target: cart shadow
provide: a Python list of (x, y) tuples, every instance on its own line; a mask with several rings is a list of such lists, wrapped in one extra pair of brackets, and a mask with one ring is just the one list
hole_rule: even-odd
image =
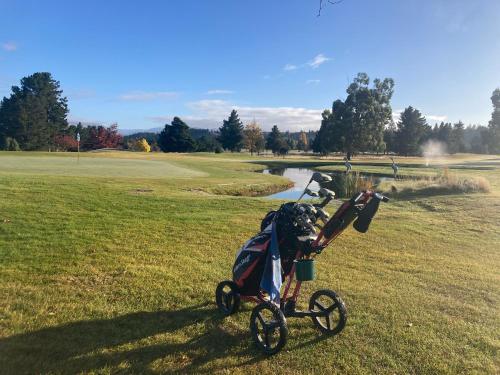
[[(0, 338), (0, 367), (3, 373), (65, 373), (98, 372), (103, 369), (120, 368), (120, 372), (133, 373), (153, 373), (152, 364), (165, 362), (173, 373), (204, 373), (227, 367), (223, 359), (229, 355), (232, 357), (232, 366), (236, 367), (257, 362), (265, 358), (255, 354), (251, 347), (248, 333), (237, 329), (228, 331), (221, 314), (207, 303), (178, 310), (150, 312), (138, 312), (107, 319), (79, 321), (4, 338)], [(187, 341), (183, 340), (184, 334), (174, 335), (184, 329), (198, 333)], [(213, 368), (222, 362), (219, 368)]]

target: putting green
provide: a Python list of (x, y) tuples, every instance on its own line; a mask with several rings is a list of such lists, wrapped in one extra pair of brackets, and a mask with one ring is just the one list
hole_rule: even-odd
[(0, 155), (0, 173), (17, 174), (40, 175), (79, 176), (106, 177), (140, 178), (195, 177), (206, 176), (206, 173), (176, 165), (169, 161), (144, 160), (140, 159), (125, 159), (98, 157), (81, 157), (78, 162), (76, 156), (72, 157), (34, 156)]

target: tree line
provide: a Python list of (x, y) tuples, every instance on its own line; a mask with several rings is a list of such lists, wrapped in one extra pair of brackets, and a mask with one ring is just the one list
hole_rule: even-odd
[(50, 73), (41, 72), (22, 78), (19, 86), (13, 86), (10, 97), (4, 97), (0, 104), (0, 150), (49, 150), (75, 151), (78, 146), (75, 134), (80, 134), (80, 145), (82, 150), (88, 150), (102, 148), (116, 148), (122, 141), (122, 137), (118, 132), (118, 126), (115, 124), (108, 127), (97, 125), (84, 126), (80, 123), (76, 125), (69, 125), (67, 119), (68, 111), (67, 98), (63, 97), (59, 82), (53, 79)]
[(471, 126), (466, 128), (462, 122), (453, 124), (443, 122), (432, 127), (428, 124), (426, 119), (418, 109), (409, 106), (402, 112), (398, 121), (394, 123), (390, 103), (394, 90), (394, 81), (388, 77), (383, 80), (375, 79), (370, 87), (370, 77), (365, 73), (359, 73), (352, 83), (347, 87), (347, 99), (334, 101), (331, 110), (323, 111), (321, 126), (313, 143), (313, 151), (324, 155), (334, 152), (344, 153), (349, 160), (353, 153), (367, 152), (386, 153), (394, 153), (402, 155), (420, 155), (423, 144), (430, 140), (439, 141), (446, 146), (449, 153), (465, 152), (486, 153), (500, 153), (500, 88), (494, 91), (491, 98), (494, 108), (491, 120), (487, 126)]
[(266, 134), (255, 120), (244, 126), (236, 110), (232, 110), (227, 119), (223, 120), (221, 127), (215, 131), (192, 129), (179, 117), (174, 117), (170, 124), (166, 124), (160, 134), (145, 133), (123, 138), (119, 133), (117, 123), (110, 126), (95, 125), (69, 124), (67, 120), (68, 110), (67, 98), (63, 96), (59, 82), (53, 79), (50, 73), (42, 72), (22, 78), (19, 86), (13, 86), (11, 96), (0, 101), (0, 150), (50, 150), (74, 151), (78, 148), (77, 133), (80, 137), (79, 147), (83, 150), (107, 148), (120, 148), (143, 151), (186, 152), (204, 151), (209, 152), (240, 152), (243, 148), (252, 153), (259, 153), (266, 149), (277, 155), (285, 155), (292, 149), (315, 152), (324, 155), (335, 152), (345, 154), (349, 159), (352, 154), (364, 152), (393, 153), (404, 155), (420, 155), (423, 143), (435, 139), (446, 145), (448, 152), (500, 153), (500, 88), (492, 93), (493, 114), (488, 126), (466, 126), (461, 122), (453, 124), (443, 122), (432, 127), (418, 109), (409, 106), (402, 112), (398, 121), (394, 122), (392, 116), (391, 99), (394, 92), (394, 81), (390, 78), (371, 80), (366, 73), (359, 73), (346, 90), (347, 96), (345, 100), (334, 100), (331, 109), (323, 112), (319, 131), (294, 133), (280, 131), (277, 124)]
[[(221, 152), (225, 150), (238, 153), (244, 148), (252, 153), (259, 153), (267, 148), (278, 154), (286, 154), (288, 150), (298, 148), (307, 151), (311, 134), (301, 133), (297, 140), (288, 133), (281, 133), (276, 125), (266, 139), (259, 125), (254, 121), (244, 126), (234, 109), (216, 133), (199, 129), (191, 129), (179, 117), (175, 117), (171, 123), (166, 125), (160, 134), (142, 133), (123, 138), (119, 133), (117, 123), (110, 126), (97, 125), (69, 124), (67, 118), (69, 111), (67, 101), (60, 87), (60, 82), (55, 80), (49, 72), (39, 72), (21, 79), (19, 86), (13, 86), (11, 95), (0, 102), (0, 150), (19, 151), (17, 150), (76, 151), (78, 147), (82, 150), (92, 150), (106, 148), (120, 148), (143, 151), (186, 152), (202, 151), (211, 152)], [(201, 134), (195, 140), (192, 134)]]
[(266, 135), (255, 120), (244, 126), (236, 110), (232, 110), (227, 119), (223, 120), (222, 126), (215, 132), (210, 132), (195, 140), (192, 135), (189, 126), (178, 117), (174, 117), (171, 124), (166, 124), (164, 128), (159, 135), (157, 142), (160, 149), (165, 152), (191, 152), (195, 151), (220, 152), (224, 150), (232, 152), (239, 152), (243, 149), (248, 150), (251, 154), (255, 153), (259, 153), (265, 150), (270, 150), (277, 155), (286, 155), (290, 149), (297, 149), (305, 151), (309, 150), (310, 134), (303, 132), (297, 133), (297, 139), (288, 132), (284, 133), (279, 130), (277, 125), (274, 125), (271, 131)]

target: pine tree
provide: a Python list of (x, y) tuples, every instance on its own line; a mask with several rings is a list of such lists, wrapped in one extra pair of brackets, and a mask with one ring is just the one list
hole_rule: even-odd
[(464, 131), (465, 125), (460, 121), (454, 124), (448, 139), (447, 144), (448, 152), (452, 154), (465, 151), (464, 140)]
[(166, 125), (162, 131), (159, 136), (158, 143), (160, 147), (163, 152), (191, 152), (195, 150), (196, 146), (195, 142), (192, 138), (189, 129), (188, 125), (183, 122), (179, 117), (174, 117), (174, 118), (170, 125)]
[(223, 121), (223, 125), (219, 130), (220, 133), (218, 141), (222, 144), (223, 148), (231, 151), (232, 152), (236, 151), (239, 152), (243, 146), (243, 125), (239, 118), (236, 110), (232, 110), (232, 111), (228, 119)]
[(418, 155), (420, 152), (421, 141), (426, 133), (430, 128), (427, 124), (425, 117), (421, 113), (420, 111), (410, 106), (405, 109), (401, 115), (399, 122), (397, 123), (396, 140), (396, 146), (400, 154), (407, 155)]
[(266, 140), (266, 148), (272, 150), (273, 154), (284, 154), (288, 152), (289, 147), (286, 141), (276, 125), (274, 125)]
[(68, 127), (67, 118), (68, 111), (67, 100), (62, 94), (59, 82), (53, 79), (50, 73), (44, 72), (22, 78), (20, 87), (13, 85), (11, 97), (3, 99), (0, 105), (0, 136), (14, 138), (23, 150), (38, 150), (54, 148), (57, 135), (64, 131)]
[(222, 147), (218, 141), (214, 134), (210, 133), (202, 136), (196, 140), (196, 144), (197, 146), (196, 151), (201, 152), (218, 152), (216, 153), (222, 152)]

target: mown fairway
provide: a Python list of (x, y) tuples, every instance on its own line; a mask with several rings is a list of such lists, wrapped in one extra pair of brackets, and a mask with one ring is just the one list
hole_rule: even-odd
[[(498, 349), (500, 345), (500, 158), (492, 156), (458, 156), (439, 161), (461, 176), (483, 176), (491, 183), (491, 194), (405, 196), (382, 206), (369, 231), (365, 236), (349, 228), (317, 261), (318, 280), (303, 287), (301, 302), (305, 305), (314, 289), (333, 288), (345, 299), (349, 315), (346, 329), (336, 338), (321, 336), (308, 319), (289, 319), (289, 341), (284, 351), (268, 359), (253, 348), (248, 328), (251, 305), (245, 305), (239, 314), (223, 319), (214, 306), (214, 290), (219, 281), (229, 278), (236, 250), (259, 229), (260, 220), (268, 210), (278, 207), (280, 202), (244, 196), (258, 192), (270, 192), (288, 184), (283, 178), (251, 172), (265, 166), (266, 162), (248, 163), (249, 155), (180, 155), (125, 153), (84, 154), (78, 163), (74, 154), (0, 153), (0, 374), (72, 373), (253, 373), (257, 374), (340, 373), (499, 373)], [(435, 169), (423, 169), (423, 159), (400, 160), (402, 174), (435, 173)], [(368, 170), (389, 169), (386, 159), (355, 160), (355, 168)], [(337, 169), (340, 161), (310, 159), (308, 163), (323, 164), (320, 169)], [(307, 159), (273, 159), (272, 163), (306, 164)]]

